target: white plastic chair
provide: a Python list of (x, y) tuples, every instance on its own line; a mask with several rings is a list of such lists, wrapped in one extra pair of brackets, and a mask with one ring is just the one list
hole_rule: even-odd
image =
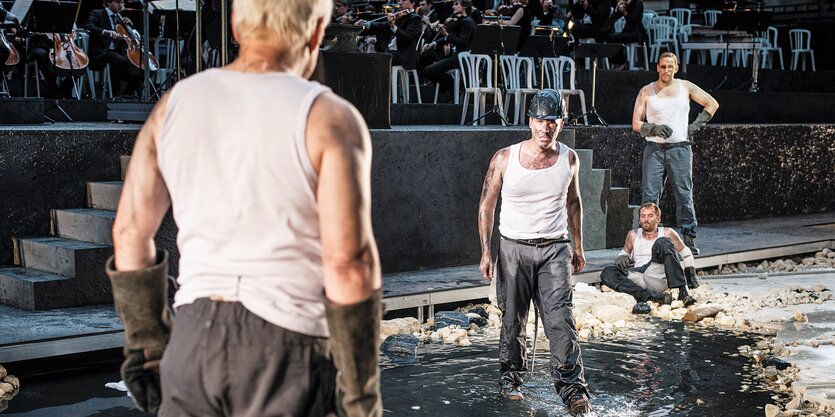
[(413, 79), (416, 87), (417, 103), (422, 103), (418, 74), (416, 69), (408, 70), (401, 66), (392, 66), (391, 71), (391, 91), (392, 103), (398, 103), (398, 90), (400, 91), (406, 104), (410, 102), (410, 84), (409, 77), (411, 76)]
[[(460, 91), (461, 77), (461, 71), (458, 69), (454, 69), (447, 71), (453, 78), (454, 82), (454, 95), (453, 99), (455, 104), (459, 104)], [(437, 104), (439, 95), (439, 89), (440, 85), (436, 83), (435, 90), (434, 100), (434, 104)]]
[(647, 29), (652, 22), (652, 19), (659, 15), (654, 11), (645, 9), (642, 16), (642, 25)]
[(716, 23), (721, 12), (720, 10), (705, 10), (704, 13), (705, 26), (712, 28)]
[(521, 115), (523, 125), (525, 120), (524, 115), (526, 104), (526, 96), (535, 94), (539, 90), (534, 87), (534, 63), (532, 58), (528, 57), (523, 57), (503, 55), (500, 58), (503, 78), (505, 81), (505, 92), (506, 94), (503, 108), (505, 115), (509, 114), (508, 112), (511, 96), (514, 100), (514, 125), (519, 125)]
[(691, 17), (692, 13), (691, 10), (684, 8), (674, 8), (669, 10), (669, 14), (676, 19), (679, 27), (686, 25), (691, 25)]
[(672, 27), (664, 23), (652, 23), (648, 29), (650, 40), (650, 56), (651, 62), (657, 62), (661, 52), (661, 47), (670, 50), (670, 47), (675, 50), (676, 55), (678, 56), (678, 49), (677, 44)]
[(626, 23), (626, 22), (624, 17), (619, 17), (614, 23), (614, 33), (618, 33), (622, 32), (625, 27)]
[(796, 70), (801, 57), (803, 57), (802, 68), (805, 72), (806, 68), (806, 56), (808, 55), (811, 59), (812, 71), (816, 71), (814, 53), (810, 46), (811, 42), (811, 31), (804, 29), (793, 29), (789, 31), (790, 42), (792, 54), (792, 60), (791, 69)]
[(764, 45), (761, 50), (762, 56), (762, 68), (773, 68), (773, 53), (777, 53), (781, 70), (784, 70), (784, 65), (782, 52), (782, 48), (779, 47), (777, 42), (778, 34), (779, 33), (777, 28), (773, 26), (769, 26), (767, 31), (764, 34), (767, 41), (767, 45)]
[[(546, 85), (550, 88), (558, 90), (562, 96), (569, 95), (578, 95), (580, 100), (582, 113), (586, 113), (585, 95), (583, 91), (576, 88), (575, 83), (576, 64), (574, 60), (568, 57), (561, 56), (554, 58), (544, 58), (542, 64), (545, 68), (545, 75)], [(588, 118), (584, 115), (584, 123), (588, 126)], [(568, 76), (568, 81), (563, 80), (567, 72)], [(566, 106), (566, 111), (568, 108), (568, 100), (565, 100)]]
[[(500, 108), (503, 108), (503, 100), (501, 90), (493, 87), (493, 63), (490, 55), (478, 54), (472, 54), (468, 52), (462, 52), (458, 54), (459, 66), (462, 72), (465, 88), (464, 100), (461, 121), (461, 125), (464, 125), (470, 96), (473, 95), (473, 120), (480, 118), (482, 109), (486, 109), (486, 96), (490, 94), (496, 94), (496, 99)], [(485, 86), (482, 86), (482, 68), (484, 71), (484, 82)], [(481, 124), (484, 124), (484, 119), (481, 119)], [(503, 119), (501, 124), (506, 125)]]

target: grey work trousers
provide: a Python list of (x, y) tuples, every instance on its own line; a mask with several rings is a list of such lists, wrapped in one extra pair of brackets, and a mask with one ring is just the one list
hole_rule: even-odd
[(172, 335), (161, 362), (162, 401), (159, 416), (252, 416), (335, 416), (335, 401), (336, 371), (329, 354), (326, 338), (315, 337), (290, 331), (269, 323), (247, 310), (242, 304), (198, 299), (194, 303), (178, 308), (173, 324)]
[(650, 288), (646, 288), (628, 278), (631, 272), (645, 272), (653, 263), (663, 265), (667, 288), (679, 288), (686, 285), (683, 269), (680, 262), (680, 258), (671, 240), (666, 237), (659, 237), (653, 244), (651, 251), (651, 261), (639, 267), (625, 269), (612, 265), (605, 267), (601, 274), (601, 282), (615, 291), (629, 294), (633, 296), (637, 302), (645, 302), (657, 295)]
[(665, 171), (670, 180), (676, 205), (676, 220), (679, 233), (684, 236), (696, 237), (697, 222), (693, 199), (692, 156), (691, 146), (682, 146), (665, 149), (657, 143), (647, 141), (643, 152), (642, 171), (642, 203), (652, 202), (658, 204), (664, 187), (664, 177)]
[(527, 359), (524, 354), (526, 349), (526, 325), (532, 298), (540, 313), (543, 326), (550, 345), (550, 370), (557, 392), (566, 404), (573, 395), (580, 392), (588, 395), (577, 332), (572, 310), (573, 292), (571, 278), (571, 252), (567, 243), (555, 243), (545, 246), (531, 246), (502, 239), (496, 265), (497, 303), (503, 314), (500, 341), (500, 366), (501, 374), (500, 385), (504, 388), (522, 384), (527, 368)]

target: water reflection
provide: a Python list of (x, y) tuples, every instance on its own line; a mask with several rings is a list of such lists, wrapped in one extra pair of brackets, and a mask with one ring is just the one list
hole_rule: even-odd
[[(737, 346), (756, 342), (751, 336), (739, 336), (728, 332), (699, 330), (679, 322), (664, 322), (653, 319), (638, 322), (637, 327), (601, 341), (586, 342), (582, 344), (586, 375), (597, 417), (666, 416), (761, 416), (763, 407), (776, 393), (769, 391), (751, 369), (748, 359), (737, 354)], [(498, 355), (497, 334), (493, 332), (471, 339), (474, 345), (467, 347), (453, 347), (430, 342), (419, 347), (419, 357), (410, 363), (384, 357), (382, 386), (386, 415), (463, 416), (561, 416), (568, 415), (552, 384), (548, 370), (547, 342), (542, 336), (537, 344), (538, 350), (534, 370), (523, 390), (527, 398), (519, 402), (508, 401), (498, 397)]]

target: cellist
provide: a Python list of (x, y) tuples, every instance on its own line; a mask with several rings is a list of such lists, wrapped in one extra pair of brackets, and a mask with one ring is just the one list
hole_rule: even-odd
[[(132, 71), (132, 65), (126, 55), (126, 45), (121, 36), (116, 30), (116, 22), (133, 24), (127, 17), (123, 17), (119, 14), (124, 10), (124, 0), (104, 0), (104, 8), (91, 11), (85, 27), (89, 34), (89, 57), (91, 61), (91, 69), (102, 69), (106, 64), (110, 64), (110, 70), (111, 80), (114, 92), (119, 92), (115, 95), (130, 96), (137, 96), (142, 85), (142, 74), (137, 71)], [(119, 90), (123, 80), (127, 83), (123, 90)]]

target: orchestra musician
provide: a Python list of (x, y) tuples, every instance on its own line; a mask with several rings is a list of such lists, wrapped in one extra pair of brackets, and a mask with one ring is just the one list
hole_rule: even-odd
[[(5, 10), (0, 2), (0, 23), (12, 22), (17, 23), (19, 18), (10, 12)], [(1, 41), (0, 43), (0, 65), (6, 62), (9, 55), (10, 51)], [(0, 36), (4, 36), (2, 32), (0, 32)]]
[(333, 9), (331, 22), (337, 24), (352, 24), (354, 20), (351, 13), (348, 9), (349, 5), (348, 6), (347, 0), (336, 0), (334, 3), (334, 9)]
[(438, 14), (434, 8), (432, 0), (420, 0), (418, 8), (421, 18), (423, 25), (424, 31), (436, 31), (443, 22), (440, 22)]
[(445, 57), (437, 62), (426, 67), (424, 71), (424, 77), (428, 80), (438, 83), (439, 87), (439, 93), (446, 93), (453, 89), (454, 80), (446, 71), (458, 68), (458, 53), (468, 51), (474, 38), (476, 24), (470, 15), (473, 9), (472, 0), (455, 0), (453, 4), (453, 17), (449, 18), (439, 29), (442, 37), (424, 46), (424, 51), (442, 49), (446, 51)]
[(570, 4), (570, 10), (568, 18), (573, 21), (574, 25), (571, 32), (575, 39), (579, 39), (594, 38), (596, 42), (604, 42), (607, 36), (608, 19), (611, 7), (609, 0), (578, 0)]
[[(143, 76), (141, 72), (133, 67), (126, 55), (126, 43), (116, 29), (117, 23), (133, 24), (129, 19), (120, 15), (124, 8), (124, 0), (104, 0), (104, 8), (91, 11), (85, 27), (89, 34), (89, 56), (91, 63), (91, 68), (95, 70), (103, 68), (106, 64), (110, 64), (110, 76), (115, 95), (130, 96), (136, 96), (140, 90)], [(124, 89), (120, 90), (122, 80), (126, 82)]]
[[(644, 5), (642, 0), (619, 0), (611, 19), (611, 23), (610, 27), (614, 28), (614, 21), (621, 17), (625, 18), (625, 25), (621, 32), (611, 32), (608, 38), (610, 43), (619, 43), (626, 44), (643, 42), (646, 37), (645, 29), (642, 22), (643, 18)], [(626, 55), (623, 49), (611, 59), (614, 66), (619, 69), (624, 69), (626, 66)]]
[(377, 35), (378, 48), (382, 39), (390, 39), (385, 52), (392, 53), (392, 66), (402, 66), (407, 70), (415, 69), (417, 64), (417, 47), (422, 31), (421, 17), (414, 12), (414, 2), (410, 0), (399, 0), (400, 11), (388, 15), (385, 21), (377, 22), (367, 22), (363, 20), (359, 20), (354, 24), (363, 26), (370, 32)]

